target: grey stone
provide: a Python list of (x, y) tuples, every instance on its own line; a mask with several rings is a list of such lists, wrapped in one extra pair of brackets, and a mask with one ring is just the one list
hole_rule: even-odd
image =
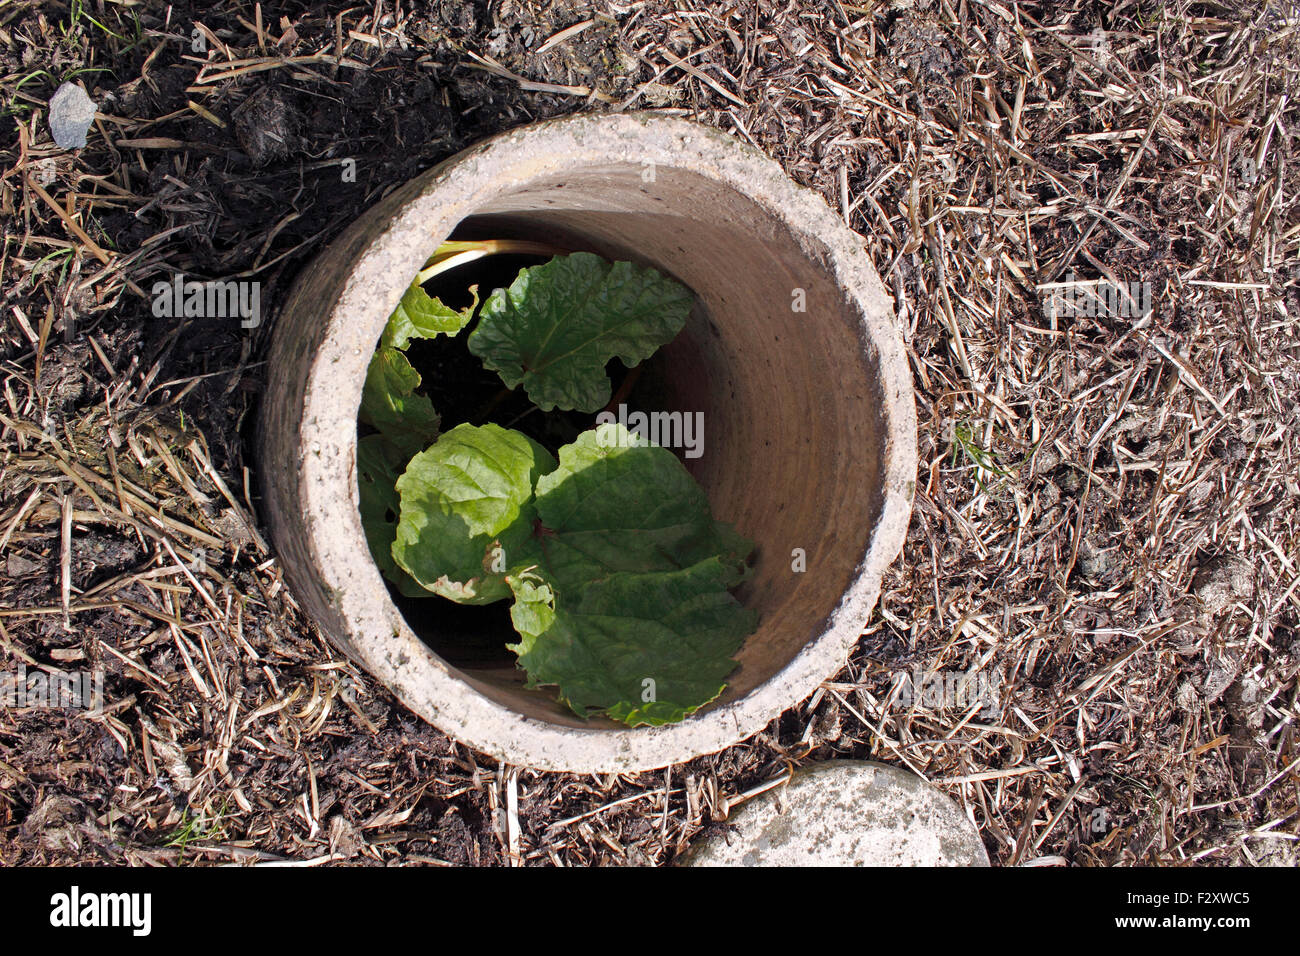
[(79, 85), (65, 81), (56, 91), (49, 104), (49, 125), (55, 142), (61, 149), (77, 149), (85, 147), (87, 134), (96, 113), (96, 104)]
[(797, 770), (789, 782), (746, 801), (727, 821), (739, 831), (722, 832), (698, 842), (678, 863), (687, 866), (986, 866), (990, 862), (977, 830), (950, 799), (921, 778), (898, 768), (874, 762), (832, 761)]

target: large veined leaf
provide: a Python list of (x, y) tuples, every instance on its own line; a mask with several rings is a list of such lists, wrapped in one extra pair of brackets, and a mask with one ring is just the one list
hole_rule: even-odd
[(505, 577), (507, 570), (528, 564), (535, 551), (533, 489), (538, 477), (556, 466), (555, 458), (524, 434), (492, 424), (481, 426), (460, 424), (440, 437), (430, 448), (414, 456), (395, 485), (400, 498), (400, 513), (391, 553), (396, 564), (426, 589), (461, 603), (483, 604), (511, 596)]
[(703, 492), (671, 452), (649, 444), (615, 423), (583, 433), (575, 443), (560, 449), (559, 466), (538, 478), (536, 508), (540, 530), (526, 568), (513, 563), (507, 580), (516, 598), (511, 617), (522, 641), (513, 647), (532, 685), (553, 684), (576, 714), (598, 709), (632, 726), (678, 721), (718, 695), (735, 663), (732, 656), (755, 626), (756, 616), (739, 605), (726, 589), (738, 582), (752, 544), (712, 518)]
[(428, 398), (415, 392), (421, 383), (421, 377), (403, 353), (412, 338), (429, 338), (441, 334), (456, 334), (470, 319), (478, 300), (464, 310), (453, 310), (427, 294), (417, 283), (408, 288), (390, 318), (367, 372), (359, 416), (361, 421), (377, 430), (408, 459), (431, 444), (438, 437), (440, 420)]
[(712, 519), (709, 503), (701, 487), (672, 452), (655, 446), (617, 423), (607, 423), (583, 433), (573, 443), (560, 449), (558, 466), (537, 481), (537, 513), (548, 532), (545, 541), (547, 571), (560, 587), (583, 583), (618, 572), (670, 571), (686, 568), (712, 556), (719, 556), (730, 573), (725, 586), (739, 584), (752, 543)]
[(478, 325), (468, 338), (469, 349), (511, 389), (522, 384), (531, 400), (543, 411), (561, 408), (594, 413), (608, 402), (612, 388), (604, 367), (615, 356), (630, 368), (645, 359), (682, 330), (694, 299), (690, 290), (654, 270), (625, 262), (609, 262), (590, 253), (579, 252), (522, 270), (509, 288), (495, 290), (484, 303)]
[(581, 717), (596, 709), (631, 726), (679, 721), (719, 695), (736, 663), (732, 657), (755, 627), (757, 613), (744, 608), (725, 590), (729, 570), (715, 557), (683, 570), (645, 573), (619, 573), (577, 589), (559, 590), (511, 575), (517, 598), (511, 617), (523, 640), (512, 646), (532, 685), (557, 685), (561, 698)]
[(359, 492), (359, 507), (363, 528), (371, 554), (383, 575), (395, 583), (401, 592), (409, 596), (419, 596), (429, 593), (396, 565), (391, 553), (400, 510), (400, 500), (395, 485), (407, 459), (381, 435), (375, 434), (359, 439), (357, 447), (357, 469)]

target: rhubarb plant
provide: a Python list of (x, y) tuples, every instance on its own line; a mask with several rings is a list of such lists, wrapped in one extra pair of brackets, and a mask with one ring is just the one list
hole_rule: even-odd
[[(730, 593), (746, 576), (753, 544), (712, 517), (706, 496), (676, 456), (612, 422), (585, 431), (554, 454), (520, 431), (494, 424), (461, 424), (439, 434), (439, 419), (405, 353), (411, 339), (457, 334), (473, 321), (477, 303), (457, 312), (424, 292), (419, 283), (441, 264), (480, 251), (473, 242), (441, 248), (390, 318), (367, 377), (359, 419), (373, 431), (358, 442), (360, 510), (367, 539), (379, 568), (403, 594), (437, 596), (467, 605), (511, 601), (510, 617), (520, 640), (511, 647), (531, 686), (552, 686), (576, 714), (602, 713), (631, 726), (677, 722), (722, 693), (736, 653), (758, 619)], [(685, 287), (651, 269), (577, 252), (522, 270), (511, 285), (486, 297), (467, 348), (510, 389), (522, 388), (537, 408), (596, 412), (609, 400), (611, 384), (604, 368), (615, 356), (630, 367), (646, 359), (682, 329), (694, 297)]]

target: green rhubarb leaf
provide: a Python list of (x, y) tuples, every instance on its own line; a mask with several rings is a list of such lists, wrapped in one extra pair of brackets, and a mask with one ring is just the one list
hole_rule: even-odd
[(756, 624), (756, 616), (742, 607), (726, 590), (740, 581), (752, 544), (712, 518), (706, 496), (672, 452), (649, 444), (615, 423), (584, 432), (573, 444), (560, 448), (559, 465), (537, 479), (535, 547), (505, 580), (516, 597), (511, 616), (522, 641), (513, 646), (532, 686), (552, 683), (576, 714), (598, 710), (631, 726), (679, 721), (718, 695), (735, 664), (732, 657)]
[(371, 554), (382, 573), (406, 596), (425, 596), (428, 592), (396, 565), (391, 553), (400, 511), (400, 499), (395, 486), (406, 459), (383, 436), (375, 434), (360, 439), (357, 446), (357, 469), (359, 492), (359, 507), (363, 528)]
[(608, 402), (612, 388), (604, 367), (616, 356), (629, 368), (643, 361), (680, 332), (691, 308), (694, 295), (685, 287), (653, 270), (626, 262), (609, 262), (591, 253), (579, 252), (522, 270), (508, 289), (497, 289), (485, 301), (478, 325), (468, 339), (468, 348), (511, 389), (523, 385), (530, 399), (543, 411), (561, 408), (594, 413)]
[(533, 582), (510, 578), (524, 612), (512, 613), (518, 628), (520, 615), (529, 615), (535, 633), (525, 632), (520, 643), (512, 646), (532, 685), (556, 685), (562, 699), (581, 717), (594, 709), (631, 726), (677, 722), (718, 696), (736, 663), (732, 658), (756, 624), (757, 614), (744, 608), (725, 590), (728, 571), (716, 557), (687, 568), (671, 572), (621, 573), (583, 587), (574, 600), (561, 591), (550, 606)]
[(390, 443), (408, 458), (435, 441), (439, 432), (440, 418), (428, 398), (415, 392), (422, 378), (400, 350), (380, 346), (371, 362), (364, 385), (360, 414), (361, 421), (374, 428)]
[(555, 597), (553, 591), (536, 571), (536, 565), (506, 576), (506, 581), (515, 596), (515, 601), (511, 608), (512, 624), (521, 637), (520, 644), (508, 646), (518, 654), (529, 652), (538, 638), (548, 630), (554, 622), (555, 612)]
[(417, 283), (409, 287), (391, 316), (367, 372), (359, 416), (361, 421), (377, 430), (408, 459), (434, 442), (439, 434), (440, 419), (428, 398), (415, 392), (421, 384), (421, 377), (403, 353), (412, 338), (430, 338), (442, 334), (456, 335), (470, 319), (477, 304), (477, 296), (473, 287), (474, 303), (462, 311), (453, 310), (427, 294)]
[(477, 305), (477, 285), (469, 288), (474, 300), (470, 306), (462, 310), (455, 310), (443, 304), (439, 299), (429, 296), (419, 284), (412, 284), (405, 293), (389, 320), (381, 341), (381, 346), (404, 350), (412, 338), (428, 339), (440, 334), (455, 335), (468, 323)]
[(426, 589), (461, 603), (486, 604), (512, 595), (504, 576), (511, 569), (527, 565), (538, 547), (533, 532), (536, 515), (531, 496), (537, 478), (557, 465), (546, 450), (523, 434), (492, 424), (481, 426), (461, 424), (440, 437), (430, 448), (414, 456), (396, 483), (401, 505), (392, 552), (396, 564)]
[(544, 541), (547, 571), (561, 588), (619, 572), (671, 571), (688, 567), (712, 556), (719, 556), (729, 571), (725, 587), (740, 583), (753, 544), (711, 517), (709, 502), (700, 486), (672, 452), (654, 445), (615, 422), (583, 432), (573, 443), (560, 449), (558, 467), (537, 481), (537, 514), (549, 533)]

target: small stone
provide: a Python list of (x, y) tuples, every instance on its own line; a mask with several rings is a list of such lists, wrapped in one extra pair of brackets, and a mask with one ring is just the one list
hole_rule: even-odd
[(61, 85), (49, 102), (49, 125), (55, 142), (61, 149), (79, 149), (86, 147), (86, 135), (95, 117), (96, 105), (80, 85), (68, 82)]
[(696, 843), (678, 862), (681, 866), (989, 866), (988, 856), (977, 830), (948, 797), (914, 774), (884, 764), (861, 761), (830, 761), (796, 771), (790, 781), (746, 801), (726, 821), (730, 826)]
[(40, 565), (16, 554), (9, 554), (6, 559), (6, 568), (8, 576), (13, 580), (22, 577), (41, 571)]

